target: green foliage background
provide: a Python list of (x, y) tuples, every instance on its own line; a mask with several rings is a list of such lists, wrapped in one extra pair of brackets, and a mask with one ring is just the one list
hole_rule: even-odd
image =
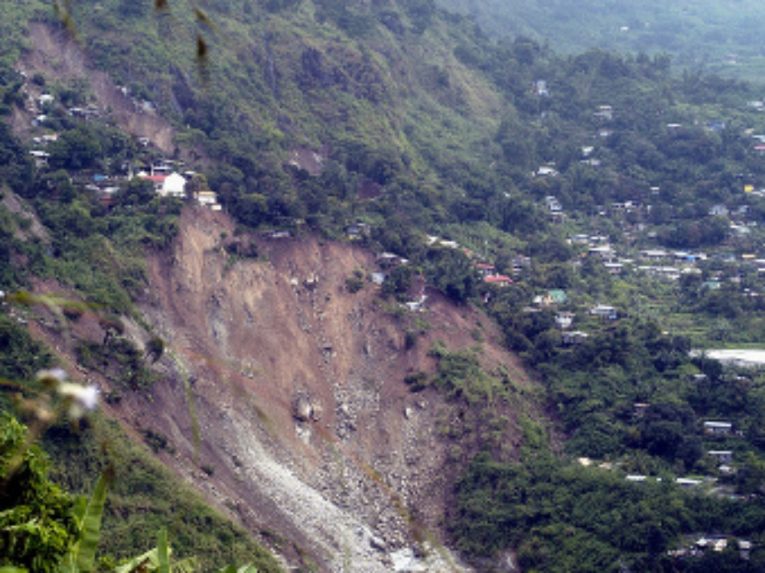
[[(510, 2), (499, 0), (438, 0), (439, 5), (457, 12), (472, 15), (487, 31), (497, 35), (522, 35), (552, 46), (557, 50), (574, 53), (596, 48), (622, 52), (670, 53), (680, 67), (702, 67), (709, 71), (723, 73), (728, 76), (756, 79), (761, 76), (765, 54), (762, 49), (760, 31), (765, 20), (765, 7), (755, 0), (713, 0), (664, 2), (654, 1), (632, 2), (625, 0), (606, 2), (595, 0), (517, 0)], [(725, 63), (735, 58), (736, 64)]]
[[(758, 86), (691, 71), (674, 74), (666, 55), (620, 55), (598, 50), (563, 56), (529, 38), (495, 41), (479, 33), (468, 20), (439, 12), (433, 2), (342, 2), (330, 0), (208, 1), (213, 26), (195, 20), (189, 3), (181, 0), (157, 15), (149, 2), (107, 0), (96, 5), (73, 2), (74, 35), (100, 69), (106, 70), (136, 98), (150, 100), (178, 131), (177, 143), (198, 153), (227, 211), (248, 230), (283, 228), (338, 238), (347, 224), (361, 220), (372, 226), (364, 246), (409, 257), (412, 269), (393, 271), (382, 292), (404, 300), (416, 274), (460, 304), (482, 304), (498, 320), (508, 343), (540, 377), (557, 431), (566, 438), (561, 457), (553, 456), (547, 421), (524, 420), (528, 450), (516, 461), (492, 437), (503, 420), (487, 407), (497, 401), (522, 401), (502, 374), (482, 372), (475, 353), (434, 351), (439, 373), (431, 382), (415, 375), (408, 381), (413, 392), (432, 385), (469, 409), (487, 452), (472, 462), (459, 486), (449, 528), (459, 546), (476, 560), (513, 547), (528, 568), (549, 571), (604, 570), (694, 570), (722, 566), (743, 572), (763, 564), (761, 548), (747, 564), (733, 554), (668, 564), (665, 551), (699, 530), (749, 536), (763, 548), (764, 380), (759, 374), (741, 381), (704, 360), (687, 356), (692, 343), (763, 341), (765, 303), (730, 284), (713, 291), (703, 285), (713, 279), (735, 278), (749, 290), (764, 288), (762, 278), (717, 259), (700, 265), (701, 275), (670, 284), (637, 276), (613, 277), (565, 240), (574, 232), (598, 232), (625, 253), (651, 247), (710, 250), (735, 255), (755, 249), (764, 236), (757, 228), (749, 238), (732, 238), (728, 220), (710, 213), (715, 206), (746, 207), (753, 222), (765, 223), (765, 200), (743, 195), (743, 184), (765, 185), (765, 160), (752, 150), (751, 134), (765, 131), (765, 120), (746, 103), (760, 96)], [(0, 183), (26, 199), (50, 233), (50, 239), (20, 239), (31, 223), (0, 207), (0, 287), (9, 291), (29, 286), (33, 277), (56, 278), (108, 313), (131, 314), (146, 282), (142, 262), (147, 251), (169, 248), (182, 202), (156, 198), (145, 185), (123, 184), (110, 210), (80, 182), (95, 171), (113, 173), (126, 158), (149, 159), (109, 122), (80, 123), (60, 109), (50, 114), (61, 139), (51, 149), (51, 170), (35, 170), (23, 145), (0, 123)], [(166, 525), (177, 548), (216, 563), (256, 559), (265, 570), (275, 565), (237, 531), (173, 485), (140, 448), (128, 447), (113, 425), (97, 418), (89, 434), (56, 427), (45, 442), (56, 460), (54, 478), (78, 492), (110, 461), (120, 470), (107, 509), (105, 550), (121, 557), (153, 545), (156, 529)], [(11, 67), (25, 47), (24, 27), (30, 19), (61, 27), (44, 2), (4, 2), (0, 30), (8, 48), (0, 61), (2, 112), (8, 115), (22, 100), (22, 80)], [(704, 451), (713, 447), (734, 449), (739, 473), (725, 482), (746, 504), (681, 492), (671, 484), (675, 476), (716, 471)], [(0, 318), (1, 367), (7, 377), (26, 379), (50, 360), (3, 311)], [(528, 312), (533, 296), (551, 289), (566, 289), (568, 305), (591, 335), (580, 347), (564, 346), (552, 309)], [(465, 251), (425, 245), (426, 232), (452, 239), (509, 274), (518, 256), (530, 258), (517, 283), (501, 292), (483, 285)], [(128, 344), (81, 346), (79, 360), (108, 372), (117, 365), (139, 366), (143, 359)], [(583, 455), (611, 461), (620, 469), (664, 477), (662, 484), (624, 484), (623, 476), (578, 468), (572, 458)], [(702, 435), (701, 421), (728, 418), (743, 435), (719, 442)], [(288, 163), (293, 150), (320, 151), (326, 158), (317, 177)], [(608, 205), (629, 200), (652, 205), (642, 218), (602, 217)], [(604, 300), (618, 305), (623, 317), (612, 325), (586, 316), (588, 307)], [(558, 198), (568, 217), (561, 225), (551, 225), (543, 203), (549, 195)], [(87, 90), (50, 81), (49, 90), (88, 101)], [(614, 109), (607, 136), (594, 111), (603, 104)], [(197, 59), (194, 38), (200, 32), (210, 44), (209, 59)], [(581, 163), (582, 146), (596, 146), (600, 167)], [(150, 376), (123, 379), (125, 392), (150, 386)], [(559, 177), (536, 177), (534, 171), (553, 163)], [(641, 420), (632, 415), (635, 401), (652, 405)], [(647, 18), (643, 3), (618, 17)], [(629, 239), (623, 229), (640, 225), (651, 231)], [(552, 12), (543, 14), (552, 30), (561, 20)], [(541, 79), (550, 90), (544, 96), (536, 89)], [(600, 15), (615, 19), (611, 4)]]

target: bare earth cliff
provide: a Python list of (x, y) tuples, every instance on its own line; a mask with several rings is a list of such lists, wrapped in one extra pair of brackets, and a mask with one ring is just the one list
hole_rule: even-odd
[[(280, 555), (287, 570), (368, 573), (396, 571), (460, 572), (472, 570), (448, 550), (444, 522), (455, 480), (481, 442), (475, 429), (482, 416), (460, 400), (449, 400), (433, 386), (414, 394), (403, 380), (412, 373), (436, 374), (437, 363), (430, 352), (436, 343), (452, 351), (473, 349), (486, 373), (502, 372), (512, 381), (516, 398), (502, 406), (502, 446), (511, 457), (520, 442), (519, 415), (539, 416), (534, 383), (521, 368), (518, 358), (504, 350), (500, 333), (490, 320), (470, 306), (458, 307), (430, 288), (423, 312), (412, 312), (380, 296), (379, 288), (366, 278), (360, 291), (351, 294), (345, 280), (359, 270), (366, 276), (379, 269), (373, 254), (352, 244), (320, 241), (314, 237), (274, 238), (238, 235), (228, 215), (188, 206), (181, 217), (179, 235), (170, 251), (148, 258), (149, 283), (141, 306), (145, 326), (125, 318), (125, 335), (142, 347), (154, 332), (167, 342), (163, 358), (153, 367), (160, 377), (149, 390), (122, 392), (119, 402), (103, 405), (137, 439), (148, 434), (162, 436), (169, 445), (157, 453), (161, 461), (202, 493), (214, 505), (247, 528)], [(54, 347), (67, 368), (98, 382), (107, 393), (112, 385), (108, 379), (73, 364), (72, 342), (61, 339), (43, 323), (30, 322), (30, 330)], [(72, 327), (73, 338), (102, 341), (104, 333), (97, 320), (86, 315)], [(234, 242), (259, 255), (246, 258), (229, 255)], [(60, 292), (59, 285), (40, 282), (39, 292)]]

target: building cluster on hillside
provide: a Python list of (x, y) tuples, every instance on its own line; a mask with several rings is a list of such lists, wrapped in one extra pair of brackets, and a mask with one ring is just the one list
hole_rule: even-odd
[[(178, 172), (181, 162), (163, 159), (151, 164), (149, 171), (142, 170), (137, 173), (135, 177), (152, 183), (155, 191), (161, 197), (185, 198), (189, 196), (200, 205), (207, 207), (214, 211), (219, 211), (223, 208), (218, 202), (217, 195), (214, 191), (207, 189), (203, 179), (195, 171), (186, 171), (182, 174)], [(128, 175), (128, 180), (134, 178), (132, 173)]]
[[(71, 181), (98, 195), (102, 204), (107, 207), (111, 205), (115, 196), (127, 183), (136, 178), (150, 182), (158, 195), (162, 197), (188, 198), (217, 212), (222, 209), (215, 192), (206, 187), (205, 179), (192, 171), (181, 171), (182, 162), (158, 157), (149, 160), (148, 166), (137, 166), (130, 162), (123, 163), (119, 174), (106, 175), (95, 170), (79, 170), (71, 176)], [(88, 121), (105, 117), (103, 111), (93, 103), (83, 106), (63, 106), (52, 93), (40, 92), (25, 81), (25, 106), (28, 113), (35, 118), (32, 122), (34, 133), (31, 139), (32, 148), (29, 153), (37, 169), (46, 170), (50, 168), (50, 145), (58, 142), (60, 134), (47, 127), (49, 115), (54, 112), (65, 113), (68, 117), (84, 121)], [(119, 90), (125, 98), (130, 98), (135, 106), (145, 112), (152, 112), (154, 107), (148, 102), (131, 98), (126, 88)], [(150, 153), (150, 141), (146, 138), (138, 138), (139, 145)], [(27, 74), (22, 72), (22, 77), (27, 78)]]
[(667, 555), (674, 558), (701, 558), (708, 553), (721, 553), (728, 550), (732, 547), (738, 549), (739, 557), (745, 561), (750, 559), (753, 544), (750, 540), (738, 539), (728, 536), (716, 534), (700, 534), (695, 536), (690, 536), (686, 542), (679, 548), (667, 551)]

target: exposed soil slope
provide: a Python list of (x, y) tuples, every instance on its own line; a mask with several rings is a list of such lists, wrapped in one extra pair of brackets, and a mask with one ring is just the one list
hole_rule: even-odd
[[(165, 153), (174, 151), (174, 131), (170, 123), (155, 113), (140, 109), (133, 100), (119, 89), (105, 72), (93, 69), (82, 47), (68, 35), (42, 23), (31, 23), (29, 27), (30, 49), (23, 57), (18, 65), (19, 69), (29, 74), (40, 73), (45, 77), (65, 81), (78, 79), (87, 81), (99, 108), (110, 117), (124, 131), (135, 136), (148, 138), (154, 145)], [(29, 122), (16, 117), (12, 123), (18, 132)]]
[[(148, 393), (122, 392), (121, 402), (103, 405), (138, 441), (150, 431), (167, 439), (168, 447), (159, 453), (160, 459), (232, 518), (239, 521), (282, 556), (288, 566), (315, 565), (321, 572), (468, 571), (442, 544), (444, 519), (454, 480), (475, 447), (466, 428), (471, 413), (464, 403), (447, 401), (435, 388), (412, 394), (403, 379), (413, 372), (435, 373), (436, 364), (429, 352), (437, 340), (451, 350), (476, 348), (485, 372), (506, 371), (516, 387), (517, 402), (504, 405), (504, 440), (510, 453), (521, 440), (516, 420), (520, 414), (541, 415), (533, 397), (536, 388), (513, 355), (504, 351), (497, 327), (474, 308), (458, 307), (431, 291), (423, 313), (411, 313), (381, 299), (378, 288), (368, 281), (358, 293), (347, 292), (346, 279), (359, 269), (367, 273), (378, 269), (372, 254), (355, 246), (312, 238), (256, 240), (258, 259), (237, 259), (229, 255), (224, 245), (251, 238), (237, 235), (228, 215), (188, 206), (180, 220), (180, 233), (171, 252), (148, 258), (150, 284), (142, 307), (148, 326), (166, 340), (165, 356), (155, 366), (162, 376)], [(75, 377), (97, 382), (105, 393), (116, 388), (111, 381), (74, 363), (76, 340), (102, 341), (104, 333), (97, 317), (88, 312), (73, 324), (68, 337), (63, 339), (52, 315), (30, 322), (31, 332), (48, 343)], [(147, 329), (126, 318), (125, 334), (140, 345), (150, 338)], [(62, 293), (56, 282), (37, 281), (35, 292)], [(407, 348), (406, 331), (416, 327), (420, 333), (414, 345)], [(432, 548), (425, 556), (413, 549)]]
[[(405, 325), (414, 318), (386, 311), (375, 286), (369, 283), (358, 293), (347, 293), (345, 281), (356, 269), (375, 270), (374, 257), (361, 249), (341, 243), (323, 243), (314, 238), (258, 240), (259, 259), (234, 260), (222, 247), (235, 233), (228, 216), (199, 209), (186, 210), (173, 255), (153, 257), (149, 268), (151, 287), (144, 314), (169, 344), (162, 366), (167, 377), (154, 387), (150, 401), (134, 395), (124, 399), (117, 413), (131, 424), (166, 435), (175, 449), (174, 455), (163, 454), (164, 460), (254, 531), (275, 533), (296, 543), (326, 570), (393, 571), (392, 553), (413, 544), (413, 532), (431, 532), (437, 540), (455, 469), (448, 455), (450, 426), (460, 424), (458, 405), (448, 403), (434, 390), (412, 395), (403, 381), (408, 372), (434, 372), (435, 364), (427, 353), (437, 339), (453, 350), (476, 346), (476, 331), (482, 332), (482, 360), (487, 371), (503, 364), (518, 385), (532, 387), (514, 357), (501, 349), (498, 332), (486, 318), (470, 308), (459, 308), (431, 292), (427, 311), (415, 316), (429, 327), (412, 349), (405, 349)], [(431, 564), (418, 563), (430, 571), (461, 570), (440, 552), (433, 552)], [(201, 431), (201, 459), (195, 460), (193, 417), (197, 417)], [(509, 411), (508, 441), (518, 439)], [(193, 400), (188, 402), (183, 380), (186, 375)]]

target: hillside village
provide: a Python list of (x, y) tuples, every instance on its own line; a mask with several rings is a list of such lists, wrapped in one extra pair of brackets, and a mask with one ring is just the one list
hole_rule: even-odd
[[(735, 206), (713, 205), (708, 214), (726, 225), (727, 241), (712, 251), (667, 249), (658, 243), (654, 227), (649, 224), (652, 208), (643, 191), (635, 199), (615, 202), (597, 207), (594, 214), (586, 216), (576, 210), (569, 212), (555, 195), (547, 195), (542, 203), (550, 221), (565, 231), (574, 230), (566, 241), (577, 255), (574, 267), (593, 262), (616, 280), (655, 280), (689, 283), (699, 277), (702, 289), (718, 290), (724, 285), (733, 285), (741, 295), (751, 299), (758, 298), (765, 285), (758, 277), (765, 279), (765, 254), (746, 247), (753, 244), (753, 234), (759, 236), (758, 220), (751, 216), (747, 198), (759, 200), (765, 192), (745, 179), (741, 184), (742, 203)], [(188, 199), (213, 210), (222, 210), (216, 192), (208, 188), (204, 175), (188, 168), (182, 161), (165, 157), (145, 138), (135, 138), (136, 155), (117, 165), (109, 165), (107, 174), (93, 168), (76, 170), (71, 176), (72, 182), (95, 194), (106, 209), (110, 207), (117, 192), (133, 181), (146, 181), (159, 197)], [(69, 105), (25, 75), (25, 108), (30, 121), (27, 131), (32, 147), (30, 154), (37, 168), (44, 172), (50, 169), (51, 147), (59, 141), (59, 131), (53, 128), (64, 118), (69, 122), (108, 122), (108, 113), (82, 97), (71, 99), (78, 105)], [(564, 290), (552, 288), (533, 297), (526, 312), (552, 308), (561, 309), (556, 321), (561, 330), (563, 345), (577, 345), (590, 335), (574, 326), (584, 314), (608, 321), (618, 320), (619, 310), (610, 301), (600, 300), (580, 312), (570, 307)], [(535, 263), (532, 258), (519, 252), (511, 253), (511, 265), (498, 269), (490, 259), (452, 240), (429, 235), (425, 240), (426, 247), (461, 250), (472, 262), (477, 279), (492, 288), (506, 288), (522, 278)], [(598, 156), (599, 146), (616, 132), (612, 126), (620, 111), (610, 104), (600, 104), (591, 112), (597, 127), (590, 144), (581, 146), (578, 164), (588, 169), (598, 170), (607, 166)], [(562, 176), (553, 163), (540, 166), (531, 176), (537, 180), (556, 179)], [(360, 221), (346, 228), (347, 237), (352, 240), (368, 237), (371, 231), (366, 223)], [(752, 128), (741, 134), (751, 139), (751, 153), (759, 156), (764, 138)], [(534, 88), (538, 97), (549, 98), (552, 87), (546, 80), (538, 80)], [(703, 127), (711, 133), (718, 133), (726, 127), (725, 121), (706, 121)], [(422, 293), (417, 293), (413, 300), (405, 303), (409, 309), (420, 310), (425, 302)], [(134, 98), (136, 109), (152, 110), (152, 103)], [(619, 235), (598, 231), (613, 224), (619, 225)], [(679, 122), (662, 127), (669, 132), (685, 129)], [(648, 199), (661, 193), (659, 185), (648, 189)], [(563, 297), (551, 297), (549, 293), (563, 291)], [(758, 109), (755, 102), (748, 102), (749, 109)], [(384, 280), (385, 273), (377, 273), (376, 280)]]
[[(0, 275), (0, 322), (49, 339), (61, 354), (60, 323), (16, 303), (18, 290), (39, 288), (43, 298), (60, 289), (106, 315), (95, 318), (73, 306), (62, 317), (89, 337), (73, 344), (73, 370), (110, 388), (106, 402), (162, 461), (177, 468), (230, 514), (268, 541), (297, 530), (340, 539), (320, 518), (323, 506), (306, 505), (284, 524), (253, 517), (271, 497), (251, 471), (266, 466), (261, 450), (223, 439), (228, 435), (267, 436), (263, 450), (278, 442), (297, 445), (294, 465), (279, 465), (295, 452), (283, 450), (270, 468), (292, 475), (305, 463), (310, 488), (328, 479), (315, 498), (336, 494), (339, 508), (369, 521), (349, 529), (354, 554), (383, 559), (431, 516), (437, 536), (483, 570), (625, 571), (674, 570), (693, 573), (719, 557), (749, 572), (765, 562), (765, 416), (765, 369), (717, 359), (706, 350), (761, 346), (765, 333), (765, 110), (756, 87), (671, 70), (666, 57), (589, 52), (563, 57), (533, 40), (488, 41), (469, 22), (437, 13), (428, 2), (256, 2), (233, 18), (225, 5), (209, 4), (230, 38), (215, 44), (212, 91), (197, 70), (157, 41), (154, 32), (168, 30), (169, 13), (148, 30), (138, 4), (107, 2), (82, 17), (83, 50), (97, 50), (95, 66), (83, 58), (76, 80), (50, 71), (51, 50), (70, 42), (64, 31), (35, 21), (32, 28), (48, 51), (31, 46), (0, 80), (0, 109), (10, 134), (4, 157), (22, 156), (17, 170), (0, 167), (1, 255), (9, 262)], [(195, 424), (195, 398), (207, 436), (200, 461), (191, 442), (177, 437)], [(164, 132), (130, 126), (131, 114), (163, 122)], [(421, 507), (412, 506), (417, 483), (438, 482)], [(443, 466), (424, 473), (417, 465), (443, 447)], [(129, 501), (113, 513), (152, 513), (146, 504)], [(415, 448), (408, 450), (376, 425), (382, 420)], [(297, 568), (315, 569), (295, 543)], [(327, 439), (326, 458), (309, 451)], [(97, 49), (115, 40), (123, 52)], [(384, 494), (371, 505), (366, 495), (379, 489)], [(274, 504), (292, 508), (288, 493)], [(327, 550), (339, 564), (343, 548)], [(231, 403), (217, 403), (233, 387)]]
[[(209, 189), (204, 175), (188, 168), (182, 160), (167, 158), (144, 137), (135, 137), (132, 144), (136, 152), (135, 157), (128, 158), (119, 165), (107, 165), (109, 173), (100, 172), (98, 168), (78, 169), (71, 176), (71, 182), (95, 194), (102, 205), (107, 209), (112, 206), (115, 195), (133, 181), (143, 181), (150, 185), (158, 197), (190, 200), (215, 212), (222, 209), (215, 192)], [(59, 141), (59, 132), (55, 128), (61, 118), (65, 118), (67, 126), (92, 122), (109, 123), (108, 112), (91, 103), (83, 107), (76, 105), (68, 106), (54, 95), (35, 85), (34, 81), (27, 81), (22, 93), (25, 98), (25, 109), (28, 116), (33, 118), (25, 131), (31, 145), (29, 153), (37, 169), (43, 173), (50, 170), (51, 147)], [(134, 105), (144, 110), (152, 110), (150, 102), (134, 100)], [(22, 77), (29, 80), (28, 75), (22, 72)], [(127, 96), (127, 88), (122, 88)]]

